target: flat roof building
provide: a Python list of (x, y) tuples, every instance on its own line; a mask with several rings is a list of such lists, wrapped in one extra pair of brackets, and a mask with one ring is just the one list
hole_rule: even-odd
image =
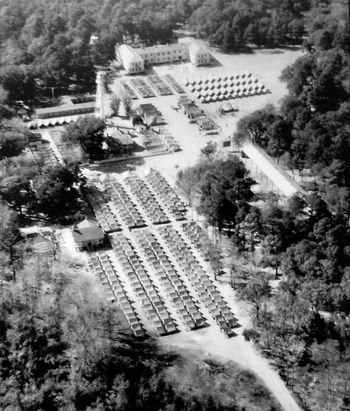
[(124, 44), (116, 48), (117, 59), (121, 62), (128, 73), (140, 73), (144, 71), (144, 59), (130, 46)]
[(276, 189), (283, 195), (288, 198), (296, 194), (305, 194), (304, 190), (297, 183), (294, 179), (293, 179), (283, 170), (280, 167), (273, 158), (268, 155), (264, 150), (257, 146), (251, 143), (247, 143), (243, 145), (242, 150), (246, 155), (253, 163), (255, 167), (259, 173), (263, 173), (271, 182)]
[(59, 106), (44, 108), (38, 108), (36, 111), (36, 117), (39, 119), (45, 119), (63, 117), (67, 116), (80, 115), (85, 114), (94, 113), (95, 109), (95, 101), (75, 104), (67, 104)]
[(211, 57), (208, 51), (202, 46), (196, 43), (176, 43), (170, 44), (156, 45), (148, 47), (133, 48), (130, 46), (124, 44), (116, 47), (116, 56), (118, 60), (124, 67), (127, 72), (131, 74), (136, 73), (140, 73), (144, 71), (146, 67), (154, 64), (171, 63), (173, 62), (188, 61), (195, 65), (199, 65), (210, 64)]
[(211, 61), (211, 56), (207, 49), (203, 46), (197, 43), (193, 42), (189, 45), (189, 58), (192, 64), (196, 66), (205, 65), (209, 65)]
[(175, 44), (157, 45), (149, 47), (135, 49), (134, 51), (139, 54), (139, 56), (143, 58), (145, 65), (149, 66), (155, 64), (169, 63), (181, 61), (187, 61), (189, 58), (189, 51), (187, 46), (183, 44), (177, 43)]

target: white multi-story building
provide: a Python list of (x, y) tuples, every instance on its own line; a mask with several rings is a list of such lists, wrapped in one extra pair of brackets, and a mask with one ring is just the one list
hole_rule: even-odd
[(130, 46), (124, 44), (116, 48), (117, 59), (121, 62), (128, 73), (138, 73), (143, 72), (145, 68), (144, 65), (145, 64), (144, 59)]
[(211, 57), (208, 51), (196, 43), (178, 43), (174, 44), (158, 45), (148, 47), (136, 48), (126, 45), (116, 46), (116, 56), (129, 74), (144, 72), (146, 66), (150, 66), (154, 64), (171, 63), (173, 62), (188, 61), (195, 65), (201, 65), (210, 64)]
[(155, 46), (133, 49), (139, 56), (143, 58), (145, 65), (151, 65), (155, 64), (168, 63), (182, 61), (187, 61), (189, 58), (189, 51), (187, 46), (183, 44), (177, 43), (178, 44), (155, 45)]
[(189, 58), (192, 64), (196, 65), (197, 66), (202, 65), (206, 65), (210, 64), (211, 60), (211, 56), (207, 49), (197, 43), (193, 42), (188, 46), (189, 52)]

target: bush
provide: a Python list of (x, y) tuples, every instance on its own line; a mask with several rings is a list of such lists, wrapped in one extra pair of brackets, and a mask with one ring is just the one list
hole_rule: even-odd
[(257, 341), (259, 337), (259, 333), (255, 330), (251, 329), (244, 329), (243, 333), (242, 334), (247, 341), (253, 340), (251, 341)]

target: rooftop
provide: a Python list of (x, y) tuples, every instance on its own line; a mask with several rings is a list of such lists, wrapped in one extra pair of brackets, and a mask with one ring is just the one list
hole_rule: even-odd
[(119, 142), (122, 145), (130, 145), (134, 144), (134, 140), (127, 134), (124, 134), (119, 131), (120, 130), (114, 129), (108, 129), (107, 131), (107, 135), (112, 138)]
[(137, 48), (133, 49), (134, 51), (138, 53), (157, 52), (164, 52), (168, 51), (172, 49), (180, 49), (185, 50), (189, 47), (187, 45), (179, 43), (174, 43), (170, 44), (163, 44), (146, 47)]
[(75, 242), (79, 243), (97, 240), (100, 240), (104, 238), (104, 233), (100, 227), (94, 222), (88, 219), (85, 219), (73, 227), (73, 237), (75, 241)]
[(140, 49), (133, 49), (131, 46), (123, 44), (124, 45), (119, 46), (118, 49), (119, 54), (124, 58), (130, 59), (134, 61), (135, 62), (143, 62), (142, 56), (141, 58), (136, 51)]
[(242, 150), (254, 163), (273, 183), (286, 197), (290, 197), (297, 193), (303, 193), (304, 191), (288, 174), (284, 172), (274, 160), (263, 150), (255, 145), (251, 143), (246, 143), (242, 148)]
[(200, 44), (199, 44), (196, 42), (191, 42), (189, 46), (189, 50), (193, 52), (199, 52), (197, 51), (204, 52), (208, 52), (206, 48)]
[(70, 110), (75, 110), (91, 108), (95, 108), (95, 102), (93, 101), (94, 102), (89, 102), (74, 104), (67, 104), (59, 106), (50, 107), (44, 108), (40, 108), (36, 109), (36, 113), (39, 115), (50, 113), (63, 112)]

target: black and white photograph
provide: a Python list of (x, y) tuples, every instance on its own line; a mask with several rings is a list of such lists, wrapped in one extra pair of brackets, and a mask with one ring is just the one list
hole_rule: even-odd
[(350, 0), (0, 0), (0, 411), (350, 411)]

